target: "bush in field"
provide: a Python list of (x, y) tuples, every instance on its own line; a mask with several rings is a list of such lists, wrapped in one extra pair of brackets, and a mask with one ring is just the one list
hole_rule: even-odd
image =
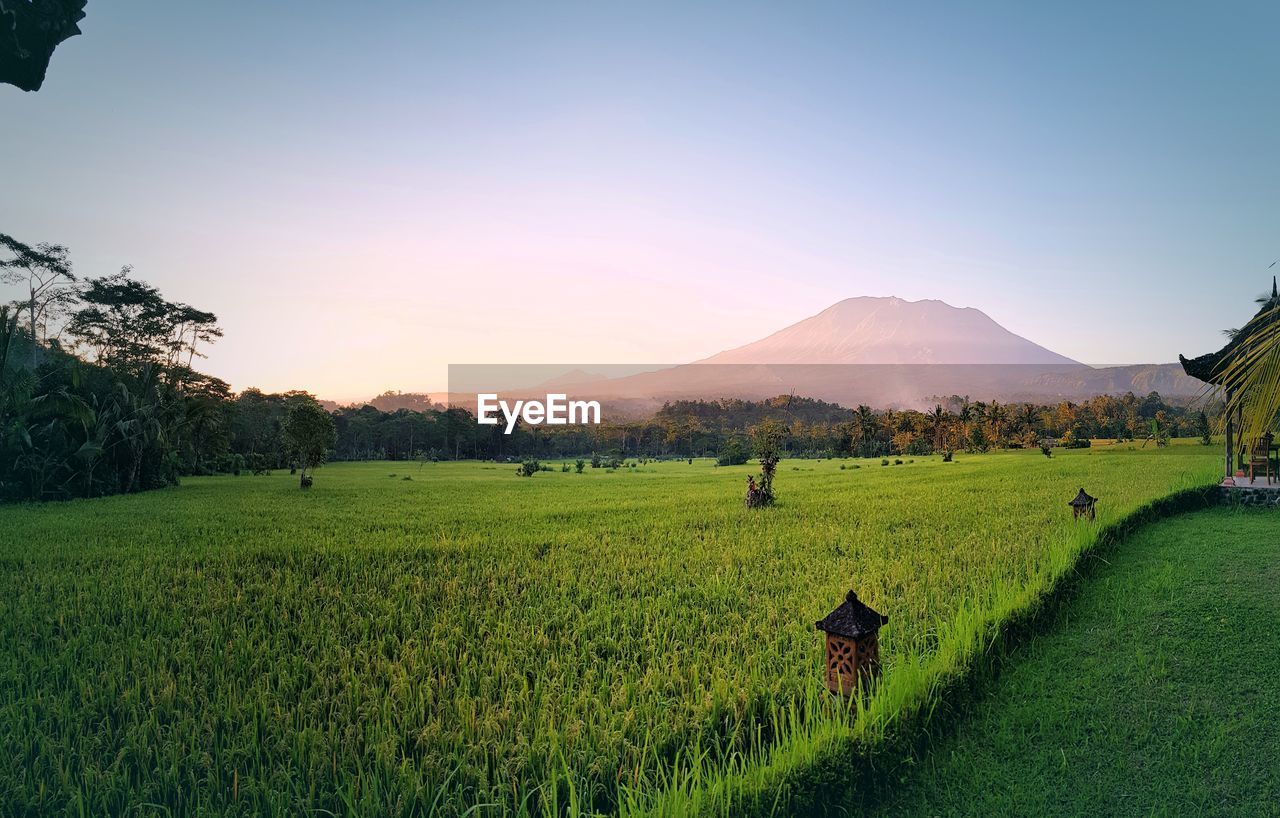
[(244, 459), (248, 469), (256, 476), (270, 475), (270, 466), (268, 458), (264, 455), (256, 453), (251, 453), (248, 457)]
[(600, 468), (602, 464), (601, 458), (598, 454), (593, 452), (590, 461), (590, 467), (594, 469), (596, 468)]
[(1158, 418), (1153, 418), (1150, 422), (1150, 431), (1147, 438), (1144, 442), (1144, 447), (1147, 442), (1154, 441), (1157, 447), (1163, 447), (1168, 445), (1170, 437), (1169, 429), (1166, 426), (1161, 424)]
[(750, 429), (754, 452), (761, 465), (761, 472), (759, 482), (749, 476), (745, 504), (750, 508), (772, 505), (775, 500), (773, 481), (787, 432), (786, 427), (774, 420), (766, 420)]
[(979, 426), (975, 425), (970, 433), (968, 441), (968, 451), (973, 452), (986, 452), (989, 447), (989, 442), (985, 431)]
[(575, 467), (576, 473), (582, 473), (586, 464), (583, 459), (577, 459), (575, 462)]
[(530, 477), (541, 470), (541, 464), (536, 460), (530, 459), (522, 462), (522, 464), (517, 468), (516, 472), (519, 476), (526, 477)]
[(916, 437), (909, 442), (902, 452), (904, 454), (916, 456), (927, 456), (934, 454), (934, 449), (929, 440), (924, 437)]
[(869, 458), (880, 457), (890, 452), (890, 447), (887, 442), (873, 439), (862, 441), (858, 444), (855, 451), (855, 455), (862, 458)]
[(1047, 440), (1043, 440), (1039, 443), (1039, 447), (1043, 455), (1047, 458), (1052, 457), (1052, 443)]
[(748, 454), (740, 439), (736, 437), (732, 437), (727, 442), (717, 457), (717, 464), (723, 466), (731, 466), (742, 465), (746, 463), (748, 459)]
[(563, 463), (561, 467), (561, 473), (567, 473), (572, 469), (568, 463)]

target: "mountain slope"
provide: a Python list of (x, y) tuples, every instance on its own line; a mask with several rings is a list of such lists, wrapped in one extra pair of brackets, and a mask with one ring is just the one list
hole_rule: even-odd
[(973, 308), (957, 308), (936, 300), (908, 301), (894, 297), (860, 297), (843, 300), (818, 314), (752, 343), (719, 353), (697, 363), (712, 364), (1043, 364), (1070, 365), (1079, 363), (1040, 346), (1005, 329), (981, 311)]
[(981, 400), (1048, 403), (1111, 394), (1159, 392), (1167, 398), (1186, 399), (1199, 395), (1204, 385), (1186, 376), (1177, 363), (1098, 368), (1081, 364), (1008, 331), (978, 309), (953, 307), (937, 300), (907, 301), (896, 298), (848, 298), (812, 317), (756, 341), (689, 364), (623, 375), (574, 370), (534, 387), (515, 388), (495, 381), (481, 390), (536, 398), (553, 387), (577, 399), (601, 399), (611, 417), (642, 417), (669, 400), (692, 398), (739, 398), (757, 400), (787, 393), (816, 398), (851, 407), (863, 403), (876, 408), (896, 407), (926, 409), (947, 395), (968, 395)]

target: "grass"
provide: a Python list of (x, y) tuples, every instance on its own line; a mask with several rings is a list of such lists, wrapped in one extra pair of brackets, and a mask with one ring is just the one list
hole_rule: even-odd
[(1143, 530), (1100, 563), (1076, 596), (1056, 611), (1056, 626), (1030, 639), (1009, 658), (993, 689), (953, 733), (937, 741), (923, 758), (890, 776), (874, 815), (959, 815), (1280, 815), (1280, 722), (1280, 655), (1275, 648), (1276, 625), (1280, 622), (1280, 548), (1276, 511), (1239, 511), (1221, 508), (1166, 520)]
[[(927, 707), (947, 678), (959, 672), (1004, 619), (1032, 604), (1092, 542), (1098, 528), (1181, 486), (1211, 481), (1218, 458), (1211, 447), (994, 453), (840, 470), (843, 461), (783, 462), (779, 507), (751, 513), (740, 506), (747, 467), (715, 468), (709, 460), (517, 478), (513, 466), (486, 464), (342, 464), (324, 468), (307, 494), (288, 476), (192, 479), (173, 491), (0, 511), (0, 754), (0, 802), (17, 811), (117, 814), (149, 808), (172, 813), (434, 815), (604, 812), (678, 814), (727, 811), (774, 790), (853, 740), (873, 743), (903, 715)], [(821, 641), (812, 626), (850, 587), (892, 619), (881, 636), (887, 674), (862, 712), (847, 713), (820, 689)], [(1098, 525), (1073, 525), (1066, 504), (1081, 484), (1100, 499)]]

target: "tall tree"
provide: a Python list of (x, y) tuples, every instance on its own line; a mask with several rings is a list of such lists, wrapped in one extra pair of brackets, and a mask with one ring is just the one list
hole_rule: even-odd
[(171, 347), (172, 323), (170, 316), (171, 306), (154, 287), (129, 277), (132, 268), (125, 266), (118, 274), (88, 280), (81, 292), (82, 307), (74, 312), (66, 329), (79, 343), (88, 348), (99, 363), (127, 370), (135, 370), (144, 364), (164, 361)]
[(25, 298), (13, 303), (27, 313), (29, 334), (31, 343), (30, 362), (33, 369), (38, 365), (39, 343), (42, 338), (41, 330), (54, 315), (74, 302), (75, 296), (73, 285), (75, 280), (67, 248), (61, 245), (42, 243), (31, 246), (0, 232), (0, 246), (7, 254), (7, 258), (0, 258), (0, 281), (24, 287), (28, 291)]
[(156, 288), (130, 277), (131, 268), (125, 267), (118, 274), (88, 280), (80, 293), (81, 308), (74, 312), (66, 330), (81, 344), (89, 349), (100, 363), (130, 371), (136, 371), (148, 363), (166, 367), (173, 380), (184, 380), (183, 370), (189, 371), (196, 356), (203, 357), (199, 350), (201, 344), (211, 343), (222, 336), (216, 315), (185, 304), (166, 301)]
[(217, 316), (210, 312), (203, 311), (182, 303), (169, 304), (169, 318), (172, 332), (169, 342), (170, 364), (175, 365), (183, 363), (182, 358), (185, 353), (186, 358), (185, 365), (189, 368), (193, 365), (195, 357), (206, 357), (197, 350), (201, 344), (213, 343), (224, 334), (217, 324)]

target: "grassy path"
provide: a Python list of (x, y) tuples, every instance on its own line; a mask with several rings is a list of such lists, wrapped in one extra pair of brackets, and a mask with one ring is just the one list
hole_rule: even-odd
[(1107, 556), (1075, 597), (1061, 606), (1057, 622), (1016, 650), (984, 698), (917, 763), (903, 766), (879, 793), (871, 815), (1280, 815), (1280, 513), (1222, 509), (1177, 517), (1145, 529)]

